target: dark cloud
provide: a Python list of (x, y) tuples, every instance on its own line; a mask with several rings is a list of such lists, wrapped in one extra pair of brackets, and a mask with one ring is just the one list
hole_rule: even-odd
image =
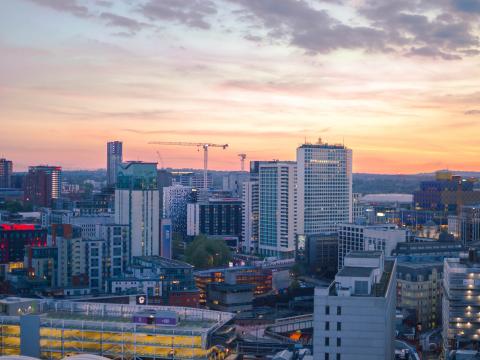
[[(479, 45), (479, 40), (474, 31), (475, 20), (455, 10), (455, 0), (400, 0), (394, 1), (370, 0), (358, 8), (358, 12), (369, 20), (371, 24), (388, 35), (388, 41), (398, 46), (407, 46), (411, 47), (408, 55), (428, 56), (450, 60), (460, 59), (462, 55), (471, 55)], [(438, 13), (436, 17), (426, 15), (433, 12)]]
[[(242, 10), (236, 10), (240, 21), (253, 23), (271, 39), (282, 41), (305, 50), (310, 53), (325, 53), (340, 49), (362, 49), (369, 51), (390, 52), (394, 51), (412, 56), (425, 56), (450, 60), (459, 59), (463, 56), (475, 55), (480, 41), (474, 31), (474, 23), (480, 19), (470, 14), (476, 11), (476, 4), (480, 4), (479, 0), (368, 0), (355, 8), (358, 17), (362, 17), (368, 21), (364, 26), (353, 26), (335, 19), (325, 10), (314, 6), (305, 0), (265, 0), (261, 1), (239, 0), (228, 0), (241, 6)], [(251, 38), (258, 42), (257, 35), (251, 33)], [(431, 13), (438, 13), (438, 17), (432, 17)], [(462, 12), (467, 10), (471, 13), (466, 15)]]
[(471, 110), (465, 111), (465, 113), (463, 114), (468, 115), (480, 115), (480, 109), (473, 109)]
[(304, 49), (313, 53), (323, 53), (342, 48), (364, 48), (370, 50), (388, 50), (385, 45), (385, 34), (373, 28), (348, 26), (330, 16), (327, 11), (313, 8), (306, 1), (288, 0), (279, 1), (273, 0), (256, 1), (244, 0), (232, 0), (230, 1), (242, 6), (244, 10), (241, 14), (243, 19), (248, 19), (248, 14), (253, 15), (263, 29), (267, 30), (269, 37), (279, 40)]
[[(135, 20), (135, 19), (122, 16), (108, 12), (103, 12), (100, 16), (101, 19), (105, 20), (107, 25), (115, 27), (121, 27), (126, 29), (130, 32), (125, 34), (133, 34), (143, 29), (144, 28), (151, 27), (151, 25)], [(120, 33), (123, 34), (125, 33)]]
[(36, 4), (51, 8), (55, 10), (72, 14), (76, 16), (83, 17), (90, 17), (91, 15), (87, 7), (79, 4), (76, 0), (28, 0)]
[(479, 13), (480, 15), (480, 1), (478, 0), (453, 0), (452, 3), (453, 6), (456, 10), (468, 13)]
[(213, 1), (207, 0), (151, 0), (140, 7), (140, 12), (146, 17), (151, 20), (160, 20), (177, 22), (191, 27), (205, 29), (210, 29), (210, 24), (207, 18), (217, 13), (216, 5)]

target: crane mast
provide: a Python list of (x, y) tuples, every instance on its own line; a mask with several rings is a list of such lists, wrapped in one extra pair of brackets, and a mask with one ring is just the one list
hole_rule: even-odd
[(204, 166), (203, 181), (203, 185), (204, 189), (208, 189), (208, 147), (219, 147), (225, 150), (228, 146), (228, 144), (221, 144), (205, 143), (183, 142), (168, 142), (156, 141), (154, 142), (150, 142), (147, 144), (160, 145), (183, 146), (193, 146), (197, 147), (197, 151), (198, 150), (203, 147), (204, 159)]

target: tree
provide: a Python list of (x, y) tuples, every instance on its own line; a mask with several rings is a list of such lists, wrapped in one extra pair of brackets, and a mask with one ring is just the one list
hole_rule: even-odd
[(13, 213), (17, 212), (28, 211), (32, 211), (32, 206), (29, 204), (23, 205), (21, 202), (14, 200), (10, 201), (6, 201), (3, 205), (3, 209)]
[(188, 245), (185, 252), (187, 262), (200, 269), (204, 269), (214, 267), (227, 265), (232, 258), (230, 249), (223, 240), (211, 238), (201, 234), (194, 239), (193, 242)]

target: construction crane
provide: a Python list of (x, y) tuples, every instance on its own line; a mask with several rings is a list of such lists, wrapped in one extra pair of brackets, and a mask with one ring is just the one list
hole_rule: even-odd
[(157, 156), (161, 164), (161, 169), (164, 169), (165, 167), (164, 163), (163, 158), (158, 150), (157, 152), (156, 150)]
[(158, 145), (162, 145), (185, 146), (193, 146), (197, 147), (197, 152), (202, 147), (204, 151), (204, 175), (203, 173), (204, 181), (204, 189), (208, 189), (208, 147), (219, 147), (225, 150), (228, 146), (228, 144), (221, 144), (203, 143), (181, 142), (164, 142), (158, 141), (160, 142), (149, 142), (148, 144)]
[(239, 158), (240, 156), (241, 166), (241, 171), (243, 172), (244, 170), (245, 160), (247, 156), (245, 153), (238, 154)]

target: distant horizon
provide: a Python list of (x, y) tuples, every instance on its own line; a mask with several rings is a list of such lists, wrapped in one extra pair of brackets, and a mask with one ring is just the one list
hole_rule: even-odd
[[(411, 173), (386, 173), (364, 172), (359, 172), (353, 171), (352, 173), (356, 175), (375, 175), (398, 176), (419, 176), (426, 175), (424, 176), (434, 175), (438, 171), (449, 171), (455, 174), (471, 173), (480, 175), (480, 170), (460, 170), (442, 169), (438, 169), (431, 172)], [(88, 172), (101, 171), (107, 172), (106, 168), (82, 168), (74, 169), (70, 168), (64, 169), (61, 165), (55, 164), (38, 164), (29, 166), (58, 166), (62, 167), (62, 172), (67, 172), (84, 171)], [(201, 172), (205, 171), (201, 168), (180, 167), (164, 167), (166, 168), (157, 167), (157, 170), (186, 170), (196, 172)], [(239, 169), (237, 170), (235, 169), (231, 170), (221, 169), (210, 169), (207, 171), (222, 172), (243, 172)], [(13, 174), (18, 173), (28, 173), (28, 169), (21, 171), (14, 169)], [(246, 170), (244, 172), (248, 174), (249, 170)]]

